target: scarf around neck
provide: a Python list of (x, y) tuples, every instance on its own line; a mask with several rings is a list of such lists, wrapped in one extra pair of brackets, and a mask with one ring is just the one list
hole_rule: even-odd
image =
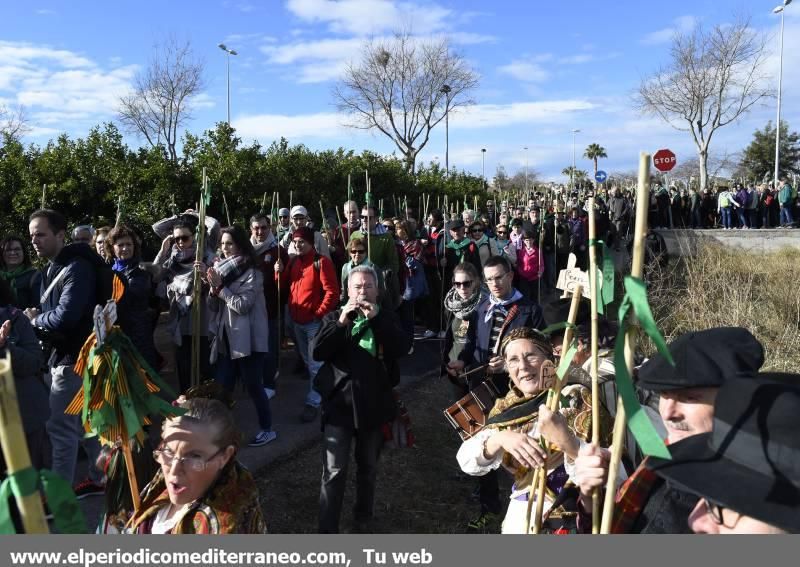
[(268, 250), (276, 246), (277, 244), (277, 240), (274, 234), (271, 231), (265, 242), (257, 243), (253, 237), (251, 237), (251, 243), (254, 247), (255, 255), (259, 257), (263, 256), (266, 252)]
[(125, 260), (119, 258), (115, 258), (111, 269), (115, 272), (124, 272), (133, 265), (138, 264), (138, 259), (132, 258)]
[(479, 248), (483, 245), (488, 244), (489, 240), (488, 236), (484, 233), (478, 240), (474, 240), (475, 244)]
[(369, 320), (359, 310), (359, 314), (355, 321), (351, 332), (351, 336), (358, 339), (358, 345), (370, 353), (373, 357), (377, 356), (377, 346), (372, 329), (369, 324)]
[(222, 287), (227, 286), (246, 272), (249, 268), (251, 263), (249, 258), (243, 255), (236, 255), (218, 261), (214, 266), (214, 270), (222, 277)]
[(446, 247), (452, 249), (456, 254), (459, 259), (459, 261), (463, 261), (465, 250), (472, 242), (469, 238), (465, 238), (458, 243), (455, 243), (452, 239), (447, 243)]
[(496, 298), (490, 294), (489, 299), (489, 305), (483, 322), (489, 323), (494, 315), (494, 311), (497, 310), (505, 316), (508, 314), (507, 306), (516, 302), (523, 298), (521, 292), (515, 289), (514, 289), (510, 299), (502, 300)]
[(444, 305), (447, 310), (459, 319), (464, 320), (470, 316), (475, 310), (479, 304), (483, 296), (479, 287), (469, 299), (462, 299), (454, 286), (447, 293), (444, 300)]
[(8, 270), (0, 270), (0, 277), (7, 281), (11, 282), (15, 279), (29, 272), (36, 270), (31, 266), (26, 266), (23, 264), (14, 269)]

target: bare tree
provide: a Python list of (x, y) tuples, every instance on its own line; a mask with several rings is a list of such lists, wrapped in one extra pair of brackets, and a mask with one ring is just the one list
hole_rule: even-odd
[(155, 52), (148, 68), (136, 77), (132, 91), (119, 99), (118, 118), (128, 130), (143, 136), (152, 147), (165, 146), (170, 158), (173, 162), (177, 161), (176, 145), (178, 140), (178, 131), (191, 117), (190, 99), (202, 91), (204, 63), (193, 56), (189, 41), (179, 45), (173, 38), (156, 47)]
[(0, 105), (0, 136), (18, 139), (31, 130), (23, 107), (21, 106), (11, 109), (4, 105)]
[(640, 110), (647, 114), (658, 116), (678, 130), (691, 132), (698, 152), (700, 189), (707, 187), (709, 146), (714, 133), (720, 128), (734, 122), (760, 100), (772, 95), (772, 90), (764, 86), (769, 83), (763, 73), (767, 53), (765, 36), (757, 34), (750, 26), (749, 19), (741, 19), (731, 25), (717, 25), (707, 33), (699, 24), (690, 33), (676, 35), (673, 39), (670, 63), (652, 76), (643, 80), (635, 97)]
[(361, 60), (348, 65), (340, 82), (332, 92), (339, 110), (348, 114), (352, 119), (348, 126), (366, 130), (377, 129), (393, 141), (405, 160), (407, 169), (413, 173), (417, 155), (428, 143), (431, 130), (456, 108), (473, 103), (469, 96), (478, 83), (478, 77), (461, 55), (451, 52), (448, 39), (426, 40), (416, 38), (406, 32), (399, 32), (389, 39), (370, 40), (365, 43)]

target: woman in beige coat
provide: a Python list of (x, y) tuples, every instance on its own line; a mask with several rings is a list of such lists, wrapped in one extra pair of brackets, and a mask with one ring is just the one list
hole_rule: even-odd
[(209, 313), (209, 333), (211, 337), (211, 363), (216, 362), (216, 380), (232, 392), (237, 377), (242, 381), (255, 406), (258, 415), (260, 430), (249, 442), (249, 446), (259, 446), (267, 444), (277, 437), (273, 429), (268, 397), (261, 385), (265, 355), (268, 350), (268, 331), (267, 314), (263, 290), (263, 277), (261, 272), (254, 268), (254, 250), (246, 232), (239, 225), (222, 229), (220, 244), (222, 256), (207, 273), (210, 290), (208, 301)]

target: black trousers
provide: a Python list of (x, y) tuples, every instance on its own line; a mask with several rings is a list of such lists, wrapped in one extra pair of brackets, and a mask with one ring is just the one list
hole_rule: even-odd
[(323, 468), (320, 492), (319, 533), (338, 533), (342, 506), (350, 458), (350, 447), (355, 438), (355, 459), (357, 467), (356, 486), (356, 499), (353, 518), (357, 521), (367, 521), (372, 518), (374, 501), (378, 459), (384, 442), (382, 429), (358, 430), (352, 427), (345, 427), (326, 424), (323, 428), (322, 457)]

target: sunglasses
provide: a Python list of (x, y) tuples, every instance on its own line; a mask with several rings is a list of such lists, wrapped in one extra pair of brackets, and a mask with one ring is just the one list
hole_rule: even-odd
[(464, 281), (458, 282), (454, 281), (453, 284), (456, 288), (465, 288), (469, 287), (473, 284), (473, 280), (466, 280)]
[(191, 240), (193, 236), (187, 235), (182, 235), (174, 237), (175, 242), (187, 242)]
[(472, 230), (471, 228), (471, 233), (479, 233), (483, 232), (483, 229), (477, 228), (473, 228)]
[(351, 249), (349, 252), (352, 254), (364, 254), (366, 251), (363, 249)]

